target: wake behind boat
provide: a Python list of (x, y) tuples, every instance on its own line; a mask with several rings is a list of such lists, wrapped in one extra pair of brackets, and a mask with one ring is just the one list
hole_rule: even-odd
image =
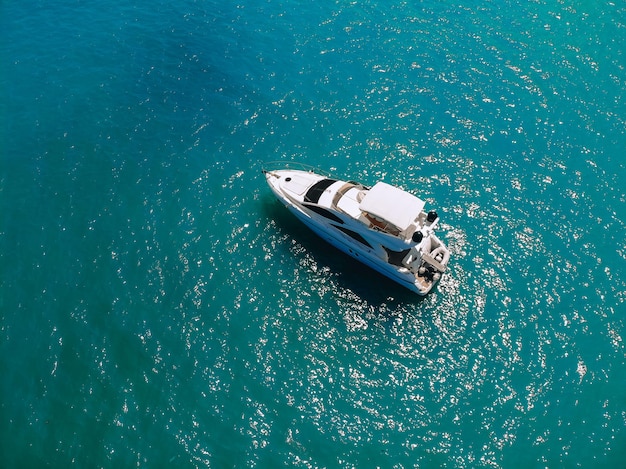
[(361, 262), (420, 295), (429, 293), (445, 271), (451, 254), (434, 232), (440, 218), (435, 211), (424, 212), (425, 202), (417, 197), (394, 186), (379, 181), (371, 189), (357, 182), (337, 179), (305, 165), (284, 162), (282, 169), (271, 170), (263, 169), (266, 180), (276, 197), (301, 221), (326, 241)]

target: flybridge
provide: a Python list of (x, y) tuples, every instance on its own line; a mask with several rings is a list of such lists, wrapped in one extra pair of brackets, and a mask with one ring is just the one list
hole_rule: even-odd
[(412, 225), (416, 223), (425, 206), (425, 202), (413, 195), (398, 188), (382, 182), (379, 182), (367, 192), (360, 205), (361, 210), (384, 220), (396, 226), (401, 231), (405, 231)]

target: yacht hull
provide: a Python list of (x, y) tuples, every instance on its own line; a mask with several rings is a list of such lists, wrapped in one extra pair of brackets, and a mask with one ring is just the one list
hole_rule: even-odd
[[(425, 221), (426, 215), (422, 210), (424, 203), (415, 197), (383, 183), (371, 189), (357, 183), (333, 179), (313, 171), (283, 169), (264, 172), (269, 186), (277, 199), (305, 225), (325, 241), (361, 263), (421, 296), (428, 294), (439, 280), (447, 266), (449, 251), (434, 234), (435, 218)], [(388, 201), (392, 207), (387, 217), (396, 223), (381, 223), (379, 219), (373, 220), (374, 216), (362, 209), (367, 208), (385, 216), (384, 209)], [(397, 204), (415, 211), (407, 218), (404, 210), (398, 210)]]
[(286, 204), (286, 206), (290, 212), (312, 231), (326, 242), (370, 268), (420, 295), (425, 295), (416, 285), (414, 276), (410, 273), (402, 274), (388, 264), (384, 262), (377, 257), (359, 248), (353, 243), (346, 239), (346, 235), (321, 225), (312, 218), (307, 216), (293, 206)]

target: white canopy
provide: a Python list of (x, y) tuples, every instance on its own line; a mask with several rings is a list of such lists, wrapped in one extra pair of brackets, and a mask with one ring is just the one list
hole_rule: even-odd
[(382, 182), (378, 182), (368, 191), (360, 204), (360, 209), (395, 225), (402, 231), (406, 230), (416, 219), (424, 208), (425, 202), (415, 196), (396, 187)]

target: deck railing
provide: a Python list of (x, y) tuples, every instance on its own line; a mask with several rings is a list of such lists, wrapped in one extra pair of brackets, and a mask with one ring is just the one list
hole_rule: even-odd
[(278, 170), (282, 169), (299, 170), (319, 174), (329, 178), (334, 177), (331, 173), (327, 171), (314, 166), (299, 162), (289, 161), (283, 161), (280, 160), (276, 161), (262, 162), (262, 170), (265, 172), (269, 172)]

